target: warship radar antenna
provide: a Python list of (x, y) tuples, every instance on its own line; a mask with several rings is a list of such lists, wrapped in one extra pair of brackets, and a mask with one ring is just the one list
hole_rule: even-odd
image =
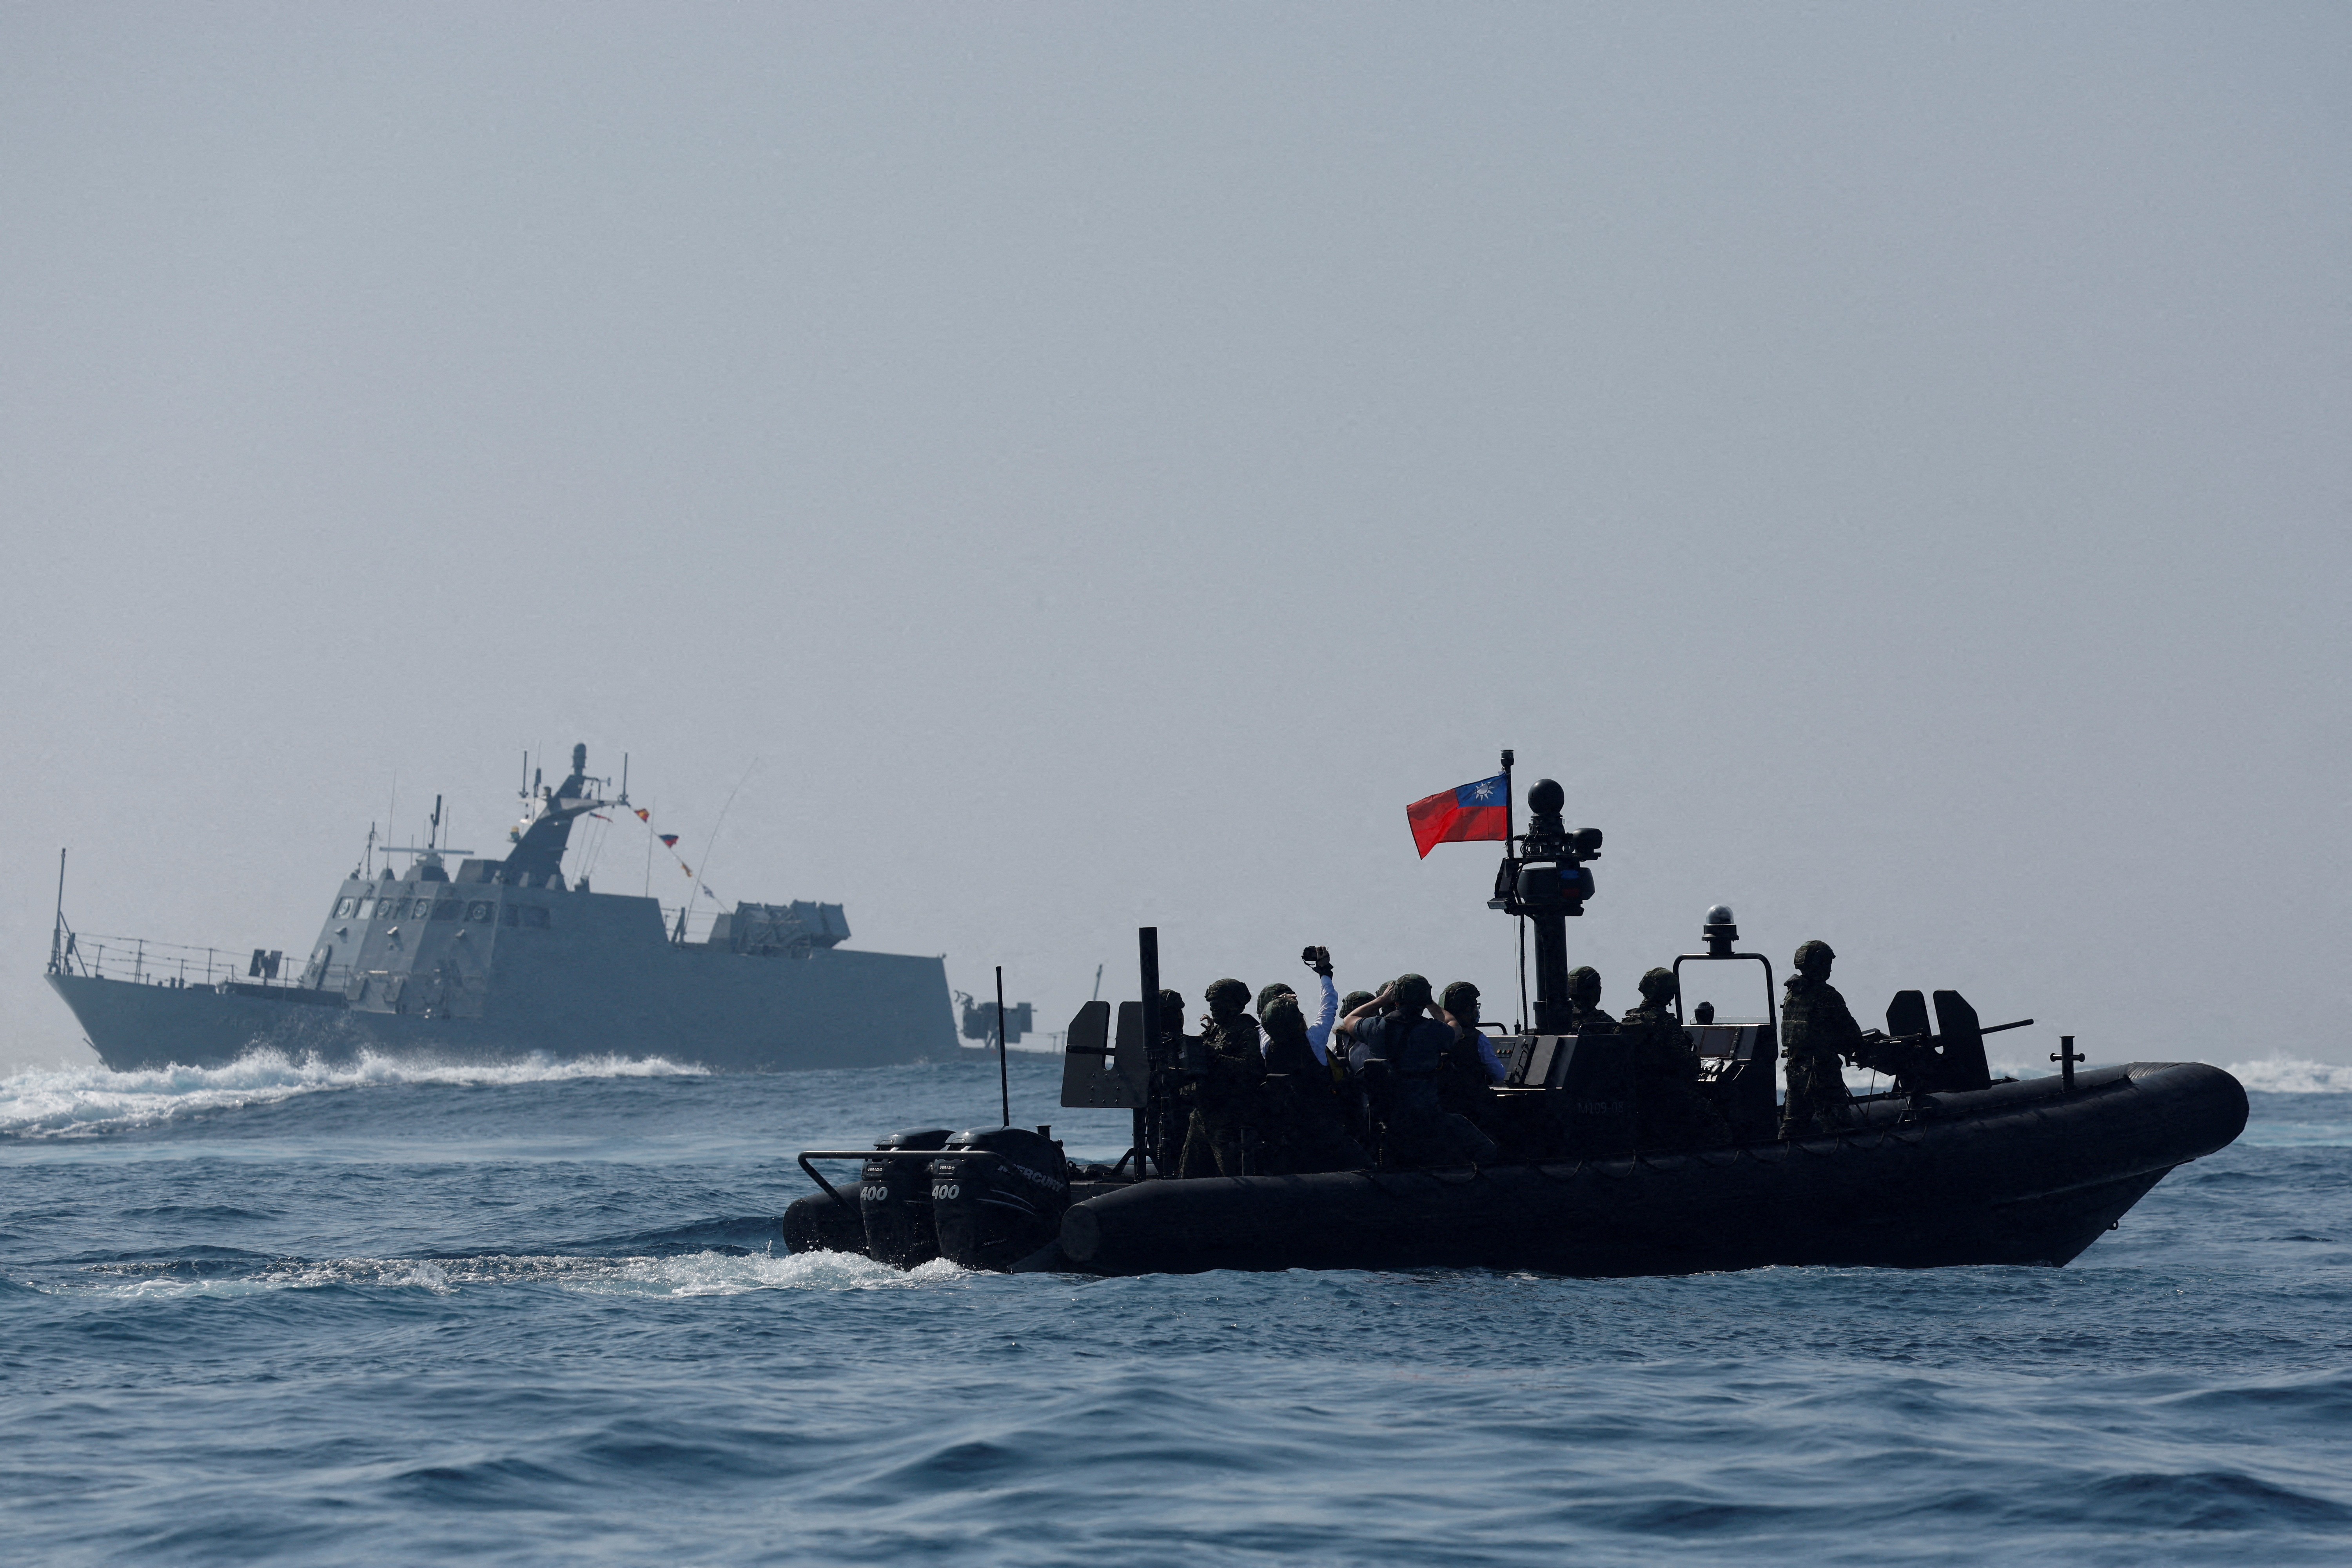
[(524, 791), (524, 814), (508, 836), (513, 846), (496, 873), (500, 880), (529, 886), (551, 885), (560, 879), (562, 863), (573, 819), (614, 803), (598, 796), (586, 774), (586, 744), (578, 742), (572, 749), (572, 772), (562, 783), (551, 790), (543, 785), (539, 770), (531, 770), (531, 787)]
[[(435, 806), (429, 821), (428, 842), (425, 847), (383, 846), (385, 854), (404, 853), (418, 857), (417, 866), (437, 870), (443, 866), (445, 856), (455, 854), (462, 857), (472, 854), (471, 850), (440, 846), (438, 837), (443, 819), (443, 796), (436, 795)], [(424, 875), (425, 880), (446, 879)]]

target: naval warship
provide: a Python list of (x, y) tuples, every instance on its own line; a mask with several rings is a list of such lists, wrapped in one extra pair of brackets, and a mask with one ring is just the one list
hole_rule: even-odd
[(671, 923), (655, 898), (592, 891), (584, 876), (567, 880), (562, 865), (575, 821), (627, 802), (588, 776), (585, 745), (573, 746), (570, 776), (553, 786), (531, 779), (505, 857), (478, 858), (438, 847), (438, 830), (400, 872), (359, 868), (337, 888), (308, 961), (288, 965), (279, 952), (257, 950), (237, 967), (212, 951), (77, 934), (65, 921), (62, 886), (47, 978), (110, 1070), (222, 1065), (258, 1049), (334, 1062), (371, 1052), (464, 1061), (648, 1057), (728, 1072), (900, 1064), (950, 1057), (958, 1047), (942, 958), (850, 950), (844, 907), (823, 902), (736, 903), (691, 941), (684, 909)]

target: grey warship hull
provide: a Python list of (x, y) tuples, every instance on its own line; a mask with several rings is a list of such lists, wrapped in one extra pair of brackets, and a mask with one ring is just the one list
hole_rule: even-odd
[(219, 977), (212, 950), (185, 950), (159, 973), (157, 944), (75, 937), (60, 912), (47, 977), (106, 1067), (117, 1070), (220, 1066), (259, 1049), (335, 1062), (373, 1053), (465, 1060), (654, 1058), (727, 1072), (898, 1064), (949, 1057), (957, 1048), (943, 958), (848, 950), (848, 925), (839, 904), (735, 904), (689, 941), (686, 911), (671, 923), (655, 898), (593, 892), (562, 870), (571, 823), (625, 799), (602, 800), (576, 746), (571, 776), (556, 787), (525, 789), (526, 815), (504, 859), (464, 858), (452, 874), (444, 850), (427, 844), (402, 875), (353, 873), (339, 887), (307, 962), (281, 979), (278, 953), (256, 952), (246, 973)]
[(341, 1064), (372, 1053), (457, 1061), (654, 1058), (719, 1071), (765, 1071), (898, 1064), (946, 1058), (955, 1052), (943, 963), (940, 959), (837, 950), (801, 960), (751, 961), (759, 970), (728, 973), (722, 954), (681, 945), (662, 976), (637, 973), (623, 983), (575, 980), (558, 1006), (466, 1017), (353, 1007), (341, 993), (289, 986), (174, 986), (70, 974), (47, 976), (108, 1069), (119, 1071), (220, 1066), (260, 1050)]

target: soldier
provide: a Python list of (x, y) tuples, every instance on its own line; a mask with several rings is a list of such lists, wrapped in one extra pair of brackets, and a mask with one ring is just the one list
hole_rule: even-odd
[(1284, 994), (1272, 999), (1263, 1013), (1267, 1073), (1260, 1092), (1268, 1174), (1361, 1169), (1371, 1163), (1344, 1124), (1339, 1100), (1326, 1067), (1312, 1058), (1308, 1029), (1295, 995)]
[[(1348, 1131), (1367, 1151), (1376, 1146), (1376, 1131), (1363, 1084), (1349, 1061), (1344, 1044), (1336, 1042), (1328, 1052), (1328, 1067)], [(1348, 993), (1338, 1004), (1338, 1015), (1343, 1018), (1375, 999), (1371, 992), (1359, 990)]]
[(1340, 1022), (1339, 1032), (1351, 1040), (1350, 1061), (1366, 1084), (1379, 1131), (1380, 1158), (1382, 1167), (1494, 1162), (1499, 1153), (1492, 1140), (1462, 1117), (1443, 1110), (1434, 1081), (1453, 1032), (1444, 1024), (1427, 1016), (1432, 994), (1426, 978), (1408, 973)]
[(1213, 983), (1203, 994), (1212, 1011), (1202, 1038), (1207, 1051), (1206, 1070), (1189, 1085), (1192, 1112), (1180, 1164), (1180, 1176), (1189, 1178), (1216, 1174), (1243, 1174), (1243, 1134), (1255, 1119), (1259, 1089), (1265, 1073), (1259, 1025), (1246, 1011), (1251, 995), (1244, 983), (1227, 977)]
[(1465, 1117), (1491, 1136), (1496, 1134), (1493, 1086), (1502, 1080), (1505, 1071), (1489, 1041), (1479, 1029), (1480, 994), (1476, 986), (1466, 980), (1451, 983), (1440, 996), (1442, 1020), (1449, 1025), (1454, 1037), (1443, 1058), (1437, 1080), (1439, 1102), (1444, 1110)]
[(1864, 1049), (1863, 1034), (1839, 992), (1827, 983), (1835, 954), (1826, 942), (1816, 940), (1803, 942), (1794, 953), (1795, 973), (1787, 979), (1781, 1014), (1782, 1056), (1786, 1061), (1787, 1094), (1779, 1134), (1783, 1140), (1834, 1131), (1852, 1123), (1850, 1099), (1840, 1070), (1841, 1058), (1853, 1058)]
[(1643, 1005), (1627, 1012), (1623, 1023), (1633, 1059), (1638, 1147), (1657, 1149), (1713, 1146), (1730, 1142), (1728, 1124), (1699, 1089), (1700, 1064), (1688, 1035), (1673, 1012), (1678, 984), (1672, 970), (1654, 967), (1639, 982)]
[(1149, 1126), (1153, 1166), (1164, 1176), (1178, 1173), (1189, 1123), (1189, 1100), (1184, 1095), (1187, 1048), (1198, 1047), (1199, 1040), (1184, 1032), (1185, 1000), (1179, 991), (1164, 988), (1159, 993), (1160, 1037), (1150, 1056), (1150, 1098), (1152, 1115)]
[(1617, 1032), (1617, 1023), (1599, 1007), (1602, 984), (1596, 971), (1589, 966), (1580, 966), (1568, 975), (1571, 1016), (1570, 1032), (1580, 1034), (1606, 1034)]

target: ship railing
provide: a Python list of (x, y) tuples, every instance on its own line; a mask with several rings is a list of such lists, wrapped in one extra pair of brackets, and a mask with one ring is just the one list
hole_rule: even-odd
[(75, 975), (171, 987), (229, 985), (278, 990), (341, 989), (352, 975), (352, 966), (334, 963), (314, 971), (299, 959), (277, 952), (274, 973), (266, 959), (260, 974), (253, 973), (255, 949), (230, 950), (162, 942), (145, 938), (66, 931), (61, 941), (59, 972)]
[[(689, 905), (686, 910), (685, 942), (695, 945), (706, 942), (720, 911), (713, 909), (697, 909)], [(677, 941), (679, 906), (658, 906), (661, 910), (664, 931)]]

